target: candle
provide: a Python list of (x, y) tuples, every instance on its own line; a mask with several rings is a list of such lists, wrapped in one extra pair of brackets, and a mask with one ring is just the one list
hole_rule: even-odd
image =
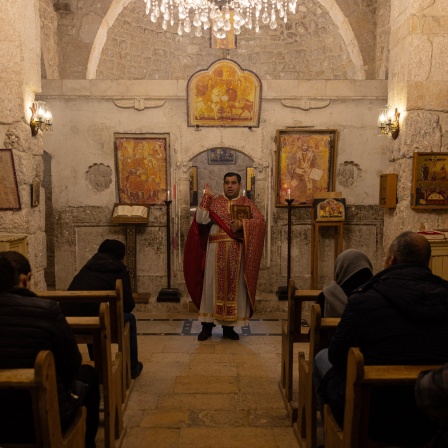
[(169, 202), (170, 198), (170, 190), (167, 190), (167, 199)]
[(290, 195), (291, 192), (289, 188), (287, 191), (287, 199), (291, 199), (291, 193)]
[(242, 196), (246, 196), (246, 190), (243, 190)]
[(203, 195), (205, 195), (205, 189), (203, 189)]

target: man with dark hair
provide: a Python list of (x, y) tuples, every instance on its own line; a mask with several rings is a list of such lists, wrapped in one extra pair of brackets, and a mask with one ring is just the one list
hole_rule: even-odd
[[(98, 375), (94, 367), (81, 364), (81, 357), (76, 340), (57, 302), (38, 298), (29, 288), (31, 269), (28, 259), (19, 252), (10, 251), (0, 253), (0, 369), (23, 368), (32, 368), (40, 350), (50, 350), (54, 355), (58, 386), (58, 396), (61, 425), (63, 432), (73, 420), (79, 407), (84, 405), (87, 409), (85, 444), (87, 448), (94, 448), (99, 421), (99, 409), (100, 397)], [(25, 409), (31, 409), (26, 398), (11, 391), (2, 391), (0, 395), (0, 444), (11, 442), (32, 442), (34, 438), (32, 413), (27, 413)]]
[[(433, 274), (429, 268), (431, 249), (426, 237), (414, 232), (404, 232), (396, 237), (390, 246), (385, 264), (385, 269), (351, 294), (327, 353), (323, 351), (316, 356), (314, 370), (316, 383), (320, 382), (319, 393), (325, 402), (329, 404), (337, 420), (342, 424), (345, 395), (345, 378), (349, 347), (359, 347), (364, 356), (366, 365), (444, 364), (448, 358), (448, 282)], [(372, 412), (375, 418), (370, 424), (371, 430), (377, 440), (386, 441), (392, 444), (396, 442), (423, 444), (430, 438), (434, 426), (424, 414), (416, 408), (412, 387), (397, 391), (392, 389), (386, 394), (373, 394), (372, 408), (381, 403), (382, 415)], [(390, 434), (397, 434), (398, 440), (387, 439)]]
[[(184, 252), (184, 275), (188, 291), (193, 301), (199, 310), (199, 319), (202, 325), (202, 330), (198, 336), (198, 340), (203, 341), (210, 337), (215, 324), (223, 325), (223, 337), (238, 341), (239, 335), (232, 329), (236, 325), (241, 326), (246, 325), (254, 309), (257, 280), (263, 248), (265, 229), (265, 220), (255, 204), (245, 196), (240, 196), (241, 177), (238, 173), (230, 172), (225, 174), (223, 186), (224, 194), (216, 196), (211, 191), (209, 184), (206, 184), (202, 201), (198, 208), (189, 231)], [(232, 206), (239, 207), (242, 214), (232, 215)]]
[[(135, 316), (132, 312), (135, 306), (131, 288), (130, 275), (126, 265), (126, 248), (125, 244), (118, 240), (110, 239), (106, 239), (100, 245), (96, 254), (85, 264), (74, 278), (69, 286), (68, 290), (77, 291), (83, 291), (87, 290), (98, 291), (115, 290), (116, 280), (121, 279), (123, 286), (123, 296), (124, 322), (130, 322), (130, 339), (131, 375), (133, 379), (137, 378), (143, 369), (143, 365), (138, 359), (137, 328), (136, 320)], [(64, 314), (68, 316), (78, 315), (85, 316), (94, 316), (99, 314), (99, 303), (85, 303), (65, 303), (61, 304)]]

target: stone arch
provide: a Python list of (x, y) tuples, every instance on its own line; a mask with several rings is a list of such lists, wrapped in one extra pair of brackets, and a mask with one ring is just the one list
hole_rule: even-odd
[(97, 69), (101, 55), (102, 50), (106, 42), (108, 30), (112, 27), (117, 17), (122, 11), (132, 0), (113, 0), (100, 26), (91, 49), (87, 68), (86, 79), (95, 79)]
[[(210, 184), (216, 193), (221, 193), (222, 189), (223, 175), (227, 172), (236, 172), (240, 174), (242, 178), (243, 185), (242, 189), (246, 189), (246, 167), (252, 167), (254, 163), (253, 157), (242, 149), (235, 146), (217, 145), (215, 146), (210, 146), (197, 152), (189, 161), (192, 165), (198, 167), (198, 189), (200, 190), (206, 182)], [(209, 152), (207, 151), (218, 148), (224, 148), (224, 147), (235, 151), (235, 164), (210, 164), (208, 160)]]
[[(337, 28), (345, 44), (351, 59), (355, 67), (355, 79), (365, 79), (365, 70), (362, 56), (358, 42), (348, 19), (343, 13), (336, 0), (317, 0), (327, 11)], [(102, 51), (107, 39), (108, 30), (112, 27), (117, 17), (122, 11), (132, 0), (113, 0), (108, 11), (103, 19), (92, 46), (89, 58), (86, 75), (86, 79), (95, 79)]]
[(189, 156), (188, 162), (192, 162), (194, 158), (206, 152), (211, 149), (222, 147), (229, 148), (234, 150), (238, 153), (240, 153), (253, 161), (251, 162), (255, 162), (255, 161), (252, 155), (243, 147), (235, 145), (231, 143), (227, 144), (221, 144), (211, 145), (207, 143), (207, 144), (199, 149), (195, 154), (190, 157)]

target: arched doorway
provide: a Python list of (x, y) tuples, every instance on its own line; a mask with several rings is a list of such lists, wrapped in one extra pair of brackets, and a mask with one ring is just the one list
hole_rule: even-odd
[[(223, 147), (214, 147), (202, 152), (191, 159), (193, 171), (196, 175), (196, 179), (191, 178), (190, 185), (190, 207), (194, 208), (200, 202), (202, 195), (202, 191), (206, 183), (209, 183), (213, 192), (217, 194), (222, 194), (223, 178), (226, 172), (234, 172), (240, 174), (242, 179), (242, 189), (246, 191), (249, 190), (248, 185), (252, 185), (250, 177), (251, 171), (247, 168), (251, 169), (254, 163), (253, 159), (244, 153), (233, 148)], [(193, 188), (197, 186), (197, 191)]]

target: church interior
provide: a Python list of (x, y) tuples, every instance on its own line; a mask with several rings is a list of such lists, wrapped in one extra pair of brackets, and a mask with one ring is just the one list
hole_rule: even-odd
[[(448, 229), (448, 180), (435, 176), (435, 160), (448, 160), (448, 0), (298, 0), (295, 12), (277, 14), (275, 27), (254, 16), (254, 25), (221, 39), (209, 28), (172, 25), (152, 20), (148, 0), (16, 0), (3, 3), (0, 25), (1, 72), (0, 117), (1, 164), (0, 187), (0, 249), (22, 251), (32, 263), (32, 290), (64, 290), (106, 237), (126, 243), (139, 332), (139, 349), (145, 370), (134, 382), (124, 414), (125, 435), (114, 443), (124, 447), (290, 447), (299, 446), (278, 387), (281, 369), (281, 331), (288, 310), (287, 287), (290, 277), (298, 289), (322, 289), (333, 277), (335, 255), (345, 248), (361, 249), (371, 260), (375, 274), (383, 268), (385, 254), (392, 240), (403, 231)], [(222, 193), (222, 178), (227, 171), (241, 174), (243, 193), (253, 200), (266, 221), (266, 233), (258, 280), (255, 315), (247, 328), (239, 328), (240, 342), (223, 340), (217, 328), (209, 342), (198, 343), (199, 321), (184, 281), (183, 262), (185, 239), (207, 182), (218, 195)], [(343, 217), (319, 220), (314, 206), (316, 198), (341, 198)], [(304, 139), (318, 157), (314, 174), (302, 183), (295, 165), (302, 156)], [(448, 280), (448, 242), (433, 241), (433, 272)], [(146, 219), (117, 219), (113, 215), (118, 204), (144, 204), (147, 208)], [(297, 369), (297, 354), (307, 343), (294, 344), (294, 373)], [(306, 306), (304, 317), (310, 323), (310, 306)], [(215, 0), (221, 9), (228, 2)], [(287, 170), (290, 163), (297, 179)], [(100, 433), (98, 447), (105, 446)]]

